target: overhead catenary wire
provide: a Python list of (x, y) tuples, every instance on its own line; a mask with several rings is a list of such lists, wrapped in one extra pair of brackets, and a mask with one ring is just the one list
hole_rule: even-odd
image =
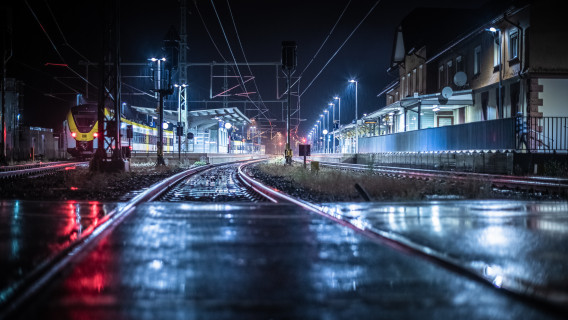
[[(319, 48), (309, 62), (304, 68), (299, 75), (294, 83), (292, 83), (291, 87), (292, 87), (297, 84), (298, 81), (313, 62), (329, 39), (332, 34), (350, 5), (351, 1), (352, 0), (349, 0), (345, 7), (336, 21), (334, 25), (322, 43)], [(283, 94), (286, 94), (288, 89), (286, 89)]]
[(72, 46), (70, 45), (61, 28), (52, 10), (47, 1), (48, 0), (44, 0), (45, 4), (53, 19), (64, 41), (64, 45), (65, 45), (71, 49), (78, 55), (87, 62), (91, 61)]
[(326, 63), (302, 92), (299, 96), (302, 96), (310, 87), (313, 83), (319, 76), (327, 66), (334, 58), (339, 52), (347, 42), (350, 39), (360, 26), (372, 12), (380, 2), (382, 0), (378, 0), (371, 8), (363, 18), (344, 41), (341, 45), (334, 53), (329, 59)]
[(213, 45), (223, 60), (223, 61), (227, 62), (227, 60), (223, 55), (215, 42), (208, 28), (199, 8), (197, 4), (197, 0), (194, 0), (194, 5), (196, 9), (204, 27)]
[[(241, 50), (244, 59), (250, 74), (253, 78), (253, 82), (255, 86), (257, 94), (258, 94), (260, 102), (261, 102), (265, 109), (267, 109), (266, 105), (265, 105), (258, 87), (253, 73), (248, 62), (239, 34), (237, 28), (231, 8), (228, 0), (227, 1), (227, 5), (235, 31)], [(271, 123), (270, 119), (266, 119), (270, 122), (268, 123), (271, 124)]]
[(69, 65), (65, 60), (50, 36), (41, 23), (35, 12), (31, 6), (29, 4), (27, 0), (24, 1), (34, 18), (39, 25), (45, 35), (62, 62), (66, 64), (68, 69), (74, 74), (79, 77), (79, 78), (95, 88), (97, 88), (98, 87), (91, 83), (89, 81), (77, 72), (72, 68)]
[[(238, 66), (236, 59), (230, 44), (221, 20), (219, 15), (214, 4), (213, 0), (210, 0), (221, 29), (229, 50), (233, 59), (237, 71), (239, 75), (239, 80), (240, 80), (244, 90), (244, 92), (247, 92), (246, 84), (244, 82), (243, 77)], [(257, 108), (259, 112), (266, 120), (270, 121), (269, 119), (264, 113), (268, 112), (268, 110), (265, 111), (261, 110), (257, 104), (248, 97), (252, 104)]]

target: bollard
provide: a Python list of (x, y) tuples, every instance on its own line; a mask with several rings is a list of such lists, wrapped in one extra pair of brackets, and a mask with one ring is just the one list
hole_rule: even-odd
[(314, 172), (314, 170), (317, 174), (319, 171), (319, 161), (312, 161), (310, 162), (311, 166), (311, 171)]

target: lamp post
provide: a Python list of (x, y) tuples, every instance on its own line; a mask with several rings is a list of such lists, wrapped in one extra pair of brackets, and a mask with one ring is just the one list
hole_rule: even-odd
[(338, 100), (338, 121), (339, 137), (340, 141), (339, 142), (340, 151), (342, 152), (342, 144), (341, 119), (341, 98), (337, 96), (333, 98), (335, 99), (333, 100)]
[[(329, 113), (327, 109), (324, 109), (324, 124), (325, 122), (324, 129), (328, 130), (326, 131), (329, 132), (330, 132), (329, 121), (329, 117), (330, 119)], [(328, 153), (329, 151), (329, 146), (326, 140), (324, 140), (325, 153)]]
[(153, 72), (154, 91), (158, 92), (159, 96), (159, 103), (158, 107), (159, 111), (157, 130), (158, 128), (157, 155), (157, 165), (165, 165), (164, 157), (163, 144), (163, 140), (164, 106), (163, 101), (165, 96), (173, 93), (173, 88), (171, 85), (171, 80), (170, 73), (166, 70), (165, 66), (166, 58), (157, 59), (155, 58), (148, 59), (156, 64), (156, 68), (152, 70)]
[(333, 139), (332, 148), (333, 152), (331, 153), (335, 153), (335, 104), (333, 103), (329, 103), (329, 104), (332, 108), (332, 125)]
[(358, 81), (357, 81), (353, 79), (349, 80), (350, 83), (355, 83), (355, 119), (356, 125), (355, 127), (356, 135), (355, 152), (357, 155), (358, 151), (358, 106)]

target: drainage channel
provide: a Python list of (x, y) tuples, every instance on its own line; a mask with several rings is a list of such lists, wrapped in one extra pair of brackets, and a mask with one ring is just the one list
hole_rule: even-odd
[(179, 182), (163, 195), (158, 198), (157, 201), (176, 202), (237, 202), (263, 202), (267, 200), (256, 192), (253, 192), (240, 181), (237, 177), (239, 164), (233, 164), (217, 167), (215, 167), (188, 177)]

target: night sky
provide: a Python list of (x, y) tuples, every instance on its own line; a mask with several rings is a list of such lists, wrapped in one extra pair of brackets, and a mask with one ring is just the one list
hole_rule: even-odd
[[(407, 14), (415, 7), (476, 8), (486, 1), (452, 1), (448, 0), (424, 1), (382, 0), (308, 89), (309, 84), (377, 1), (368, 0), (321, 1), (231, 0), (229, 3), (248, 62), (280, 62), (282, 40), (297, 41), (298, 65), (294, 77), (303, 72), (300, 86), (301, 98), (301, 118), (308, 119), (300, 127), (300, 134), (306, 134), (324, 108), (336, 94), (342, 97), (342, 125), (355, 119), (353, 85), (349, 85), (348, 80), (355, 77), (358, 81), (359, 117), (384, 105), (384, 97), (375, 97), (394, 78), (386, 73), (390, 60), (395, 29)], [(75, 101), (75, 92), (85, 93), (85, 84), (68, 68), (46, 64), (67, 64), (81, 75), (85, 76), (85, 67), (78, 64), (80, 60), (99, 61), (101, 26), (97, 19), (100, 13), (98, 1), (56, 1), (12, 0), (7, 3), (13, 10), (14, 55), (7, 65), (8, 77), (14, 77), (25, 82), (24, 122), (29, 125), (53, 128), (58, 132), (68, 109)], [(121, 4), (122, 62), (144, 62), (150, 57), (160, 55), (163, 38), (172, 24), (179, 31), (179, 1), (168, 0), (148, 2), (123, 0)], [(233, 61), (210, 0), (188, 1), (188, 35), (189, 49), (188, 62)], [(209, 95), (209, 68), (191, 67), (188, 72), (191, 100), (206, 100)], [(226, 1), (215, 0), (214, 4), (224, 27), (236, 60), (243, 63), (244, 59), (233, 25)], [(256, 84), (264, 100), (276, 100), (275, 67), (253, 67), (252, 71), (256, 78)], [(93, 67), (88, 78), (94, 86), (89, 87), (89, 100), (96, 101), (98, 81)], [(152, 99), (139, 97), (124, 97), (123, 101), (133, 105), (154, 106)], [(347, 9), (323, 48), (307, 69), (305, 69), (347, 5)], [(149, 91), (151, 84), (145, 79), (130, 78), (131, 84), (143, 91)], [(270, 110), (270, 118), (281, 119), (282, 113), (279, 105), (267, 105)], [(123, 75), (147, 75), (149, 71), (138, 68), (124, 71)], [(219, 54), (206, 31), (202, 18), (220, 52)], [(242, 76), (249, 75), (248, 68), (240, 67)], [(251, 82), (248, 91), (256, 91), (255, 85)], [(205, 105), (191, 105), (192, 110)], [(286, 126), (281, 122), (276, 122), (282, 129)], [(236, 80), (230, 80), (229, 86), (236, 84)], [(214, 90), (220, 90), (220, 81)]]

